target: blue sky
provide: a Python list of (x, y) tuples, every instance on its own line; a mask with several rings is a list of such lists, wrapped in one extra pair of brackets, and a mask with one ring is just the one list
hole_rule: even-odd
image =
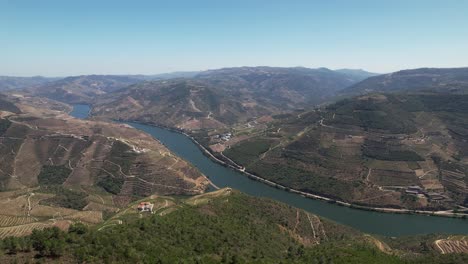
[(229, 1), (217, 0), (125, 1), (51, 0), (0, 0), (0, 75), (30, 76), (34, 75), (57, 76), (88, 74), (151, 74), (175, 71), (198, 70), (236, 66), (294, 66), (340, 68), (360, 68), (377, 72), (389, 72), (401, 69), (423, 67), (457, 67), (468, 66), (468, 1), (444, 0), (339, 1), (287, 0), (282, 1), (244, 0)]

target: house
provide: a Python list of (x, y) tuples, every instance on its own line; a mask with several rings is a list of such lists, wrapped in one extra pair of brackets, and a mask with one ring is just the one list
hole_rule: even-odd
[(138, 204), (137, 209), (140, 212), (149, 212), (153, 213), (153, 210), (154, 204), (153, 204), (149, 202), (142, 202)]

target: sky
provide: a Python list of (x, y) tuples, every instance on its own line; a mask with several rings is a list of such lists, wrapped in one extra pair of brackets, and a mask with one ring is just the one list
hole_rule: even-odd
[(420, 67), (459, 67), (468, 66), (468, 1), (460, 0), (372, 0), (329, 0), (325, 1), (303, 0), (186, 0), (154, 1), (57, 0), (0, 0), (0, 75), (21, 76), (63, 76), (89, 74), (153, 74), (177, 71), (189, 71), (241, 66), (324, 67), (333, 69), (344, 68), (358, 68), (380, 73)]

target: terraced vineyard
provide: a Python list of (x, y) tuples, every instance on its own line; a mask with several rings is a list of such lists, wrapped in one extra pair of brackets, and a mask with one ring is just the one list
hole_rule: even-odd
[(14, 237), (25, 236), (31, 234), (33, 230), (38, 229), (43, 229), (48, 227), (52, 227), (53, 225), (51, 222), (49, 223), (35, 222), (37, 223), (33, 223), (20, 225), (5, 227), (0, 228), (0, 238), (4, 238), (10, 236), (16, 236)]
[(462, 237), (450, 237), (446, 239), (441, 239), (434, 241), (434, 248), (443, 254), (464, 253), (468, 253), (468, 237), (464, 236)]
[(32, 217), (24, 216), (14, 216), (4, 215), (0, 215), (0, 227), (4, 227), (11, 226), (27, 224), (37, 221)]

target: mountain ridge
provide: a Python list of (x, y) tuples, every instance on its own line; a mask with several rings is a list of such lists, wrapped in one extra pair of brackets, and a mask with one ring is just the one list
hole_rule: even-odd
[(422, 91), (441, 92), (464, 93), (468, 93), (468, 67), (462, 67), (460, 68), (423, 68), (404, 70), (386, 74), (370, 77), (348, 88), (344, 89), (341, 93), (344, 95), (352, 95), (373, 92), (411, 92)]

